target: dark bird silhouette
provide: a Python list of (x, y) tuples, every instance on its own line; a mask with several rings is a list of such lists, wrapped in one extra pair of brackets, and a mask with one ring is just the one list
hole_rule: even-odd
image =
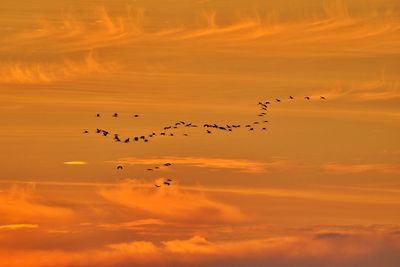
[(114, 113), (113, 117), (118, 117), (118, 113)]
[(262, 130), (266, 130), (265, 126), (263, 129), (262, 127)]
[(100, 117), (100, 114), (96, 114), (96, 117)]
[(164, 166), (171, 166), (173, 164), (169, 163), (165, 163)]
[(164, 184), (170, 186), (171, 183), (166, 181), (164, 181)]
[(107, 131), (103, 131), (105, 130), (102, 131), (104, 136), (106, 136), (110, 133)]
[(125, 143), (129, 143), (130, 142), (130, 138), (128, 138), (123, 142)]
[(156, 187), (158, 188), (162, 186), (155, 184), (155, 188)]
[(172, 182), (172, 179), (166, 179), (166, 181), (171, 182)]
[(293, 100), (295, 98), (293, 96), (289, 96), (289, 99)]
[(153, 169), (149, 168), (148, 167), (147, 171), (153, 171)]
[(305, 98), (306, 100), (310, 100), (310, 97), (306, 96)]
[(253, 131), (254, 129), (255, 128), (250, 128), (249, 131)]
[(134, 141), (139, 141), (139, 137), (134, 137)]
[(96, 133), (101, 133), (102, 131), (102, 130), (97, 128), (96, 131)]
[(281, 102), (281, 100), (280, 99), (276, 99), (276, 102)]
[(187, 136), (189, 135), (185, 133), (185, 134), (182, 135)]
[(135, 118), (139, 117), (139, 115), (135, 114), (134, 116)]
[(118, 165), (117, 168), (117, 170), (122, 170), (123, 168), (123, 166), (122, 165)]
[(321, 96), (320, 99), (324, 100), (327, 99), (323, 96)]
[(153, 168), (158, 169), (160, 168), (157, 166)]
[(88, 134), (89, 133), (87, 129), (86, 131), (85, 129), (84, 134)]
[(213, 133), (209, 130), (207, 130), (207, 133), (209, 134)]

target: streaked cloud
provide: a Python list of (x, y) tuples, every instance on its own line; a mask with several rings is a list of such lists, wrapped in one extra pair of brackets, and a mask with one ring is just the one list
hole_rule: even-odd
[(42, 63), (44, 62), (32, 63), (20, 62), (0, 63), (0, 83), (11, 84), (45, 84), (68, 80), (81, 77), (86, 75), (103, 73), (115, 71), (118, 67), (117, 63), (107, 62), (101, 62), (93, 56), (93, 52), (85, 55), (83, 59), (78, 61), (79, 60), (63, 59), (57, 63)]
[(39, 227), (39, 225), (37, 224), (9, 224), (7, 225), (0, 225), (0, 230), (12, 230), (29, 229), (34, 229)]
[(355, 173), (373, 172), (389, 174), (399, 174), (400, 172), (400, 164), (389, 164), (385, 163), (379, 164), (370, 163), (364, 164), (354, 164), (334, 163), (330, 163), (322, 166), (323, 169), (328, 172), (336, 173), (341, 174), (348, 173), (352, 173), (357, 174)]
[(89, 163), (85, 161), (67, 161), (62, 164), (69, 165), (86, 165)]
[(116, 162), (123, 164), (140, 165), (148, 165), (163, 164), (167, 162), (173, 163), (173, 165), (191, 166), (192, 167), (216, 169), (229, 169), (249, 173), (262, 173), (270, 171), (283, 171), (295, 168), (301, 168), (303, 165), (297, 162), (283, 159), (275, 159), (269, 162), (258, 161), (254, 160), (238, 159), (219, 158), (197, 157), (174, 157), (152, 158), (141, 158), (130, 157), (118, 159)]

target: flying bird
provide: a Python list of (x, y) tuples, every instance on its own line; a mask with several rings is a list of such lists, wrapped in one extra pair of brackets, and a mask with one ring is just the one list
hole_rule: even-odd
[(118, 165), (117, 168), (117, 170), (122, 170), (123, 168), (123, 166), (122, 165)]
[(320, 99), (324, 100), (327, 99), (323, 96), (321, 96)]
[(310, 97), (308, 96), (305, 97), (306, 100), (310, 100)]
[(118, 117), (118, 113), (114, 113), (113, 117)]
[(88, 134), (89, 133), (87, 129), (86, 131), (85, 129), (84, 134)]

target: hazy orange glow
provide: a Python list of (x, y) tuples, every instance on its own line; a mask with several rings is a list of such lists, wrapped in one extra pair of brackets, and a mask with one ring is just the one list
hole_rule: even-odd
[[(209, 0), (31, 1), (16, 0), (3, 2), (0, 11), (0, 163), (0, 266), (14, 267), (87, 266), (241, 266), (302, 267), (338, 266), (395, 267), (400, 263), (400, 82), (400, 3), (393, 1), (342, 0), (278, 1)], [(218, 130), (202, 126), (215, 124), (225, 127), (241, 124), (241, 128)], [(259, 101), (271, 101), (264, 114), (260, 114)], [(197, 126), (172, 126), (181, 121)], [(121, 143), (113, 141), (117, 132)]]

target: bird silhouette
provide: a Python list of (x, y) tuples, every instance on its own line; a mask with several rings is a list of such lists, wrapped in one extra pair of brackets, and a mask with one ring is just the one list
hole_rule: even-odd
[(118, 117), (118, 113), (114, 113), (113, 117)]
[(164, 166), (171, 166), (173, 164), (169, 163), (165, 163)]
[(122, 165), (118, 165), (117, 168), (117, 170), (122, 170), (123, 168), (123, 166)]
[(164, 181), (164, 184), (170, 186), (171, 183), (166, 181)]
[(96, 114), (96, 117), (100, 117), (100, 114)]
[(323, 96), (321, 96), (320, 99), (324, 100), (327, 99)]
[(308, 96), (305, 97), (306, 100), (310, 100), (310, 97)]
[(139, 117), (139, 115), (135, 114), (134, 116), (135, 118)]
[(84, 134), (88, 134), (90, 132), (88, 130), (84, 130)]
[(293, 96), (289, 96), (289, 99), (293, 100), (295, 98)]
[(158, 188), (162, 186), (155, 184), (155, 188), (156, 187)]
[(96, 133), (101, 133), (102, 131), (102, 130), (97, 128), (96, 131)]
[(280, 99), (276, 99), (276, 103), (277, 101), (278, 103), (282, 101)]
[(130, 142), (130, 138), (128, 138), (123, 142), (125, 143), (129, 143)]

